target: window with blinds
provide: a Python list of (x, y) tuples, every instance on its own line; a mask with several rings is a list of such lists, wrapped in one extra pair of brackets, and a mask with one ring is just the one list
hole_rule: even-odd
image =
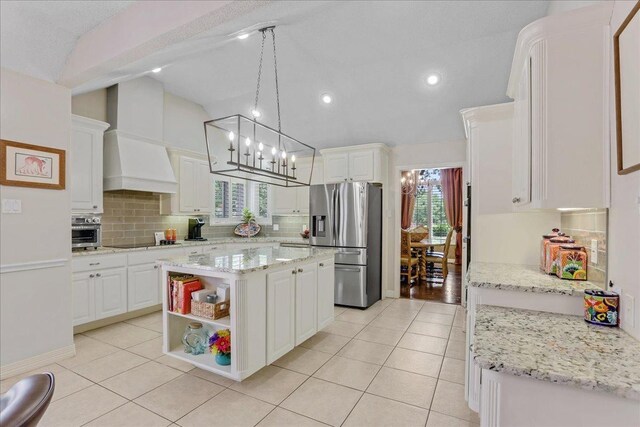
[(214, 183), (214, 206), (213, 215), (215, 219), (222, 219), (229, 218), (229, 207), (228, 203), (229, 197), (229, 182), (225, 181), (216, 180)]
[(242, 212), (245, 206), (246, 196), (245, 190), (246, 184), (242, 183), (233, 182), (231, 185), (231, 197), (230, 201), (231, 205), (231, 216), (237, 218), (242, 216)]
[(254, 214), (259, 224), (271, 224), (271, 190), (269, 185), (265, 183), (259, 183), (230, 178), (214, 179), (214, 209), (211, 218), (211, 224), (236, 224), (241, 221), (243, 209), (247, 206)]

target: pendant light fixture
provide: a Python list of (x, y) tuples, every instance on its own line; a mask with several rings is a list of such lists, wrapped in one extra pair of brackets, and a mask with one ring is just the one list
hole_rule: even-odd
[[(275, 25), (258, 30), (262, 37), (258, 69), (255, 99), (250, 118), (240, 113), (204, 122), (205, 137), (211, 173), (286, 187), (310, 186), (316, 149), (283, 133), (281, 126), (280, 103), (275, 33)], [(271, 34), (273, 52), (277, 121), (277, 129), (266, 125), (257, 121), (265, 116), (259, 106), (260, 87), (265, 43), (268, 33)], [(298, 168), (297, 163), (302, 158), (310, 158), (310, 167)]]

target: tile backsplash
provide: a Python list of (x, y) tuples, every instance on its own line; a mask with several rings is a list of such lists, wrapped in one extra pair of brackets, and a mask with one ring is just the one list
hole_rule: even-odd
[(608, 209), (591, 209), (586, 210), (565, 212), (561, 212), (561, 231), (575, 239), (577, 244), (584, 245), (590, 255), (591, 240), (597, 240), (598, 254), (597, 259), (597, 263), (593, 263), (589, 254), (589, 261), (588, 280), (606, 289), (607, 267), (607, 221)]
[[(104, 213), (102, 217), (102, 246), (130, 244), (154, 243), (154, 232), (172, 228), (177, 230), (178, 239), (184, 239), (187, 234), (189, 216), (176, 216), (160, 215), (160, 195), (154, 193), (122, 190), (124, 191), (104, 192)], [(260, 236), (299, 237), (302, 227), (308, 223), (308, 216), (283, 216), (273, 215), (273, 224), (279, 224), (279, 231), (273, 231), (273, 225), (262, 225)], [(227, 237), (232, 237), (235, 225), (209, 225), (209, 216), (204, 216), (206, 224), (202, 229), (202, 236), (206, 238)]]

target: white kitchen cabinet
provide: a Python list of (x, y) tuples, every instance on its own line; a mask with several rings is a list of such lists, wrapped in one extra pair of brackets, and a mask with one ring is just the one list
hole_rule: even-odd
[(131, 266), (127, 268), (127, 310), (131, 311), (156, 305), (160, 303), (160, 289), (158, 285), (159, 281), (159, 267), (154, 263)]
[(69, 155), (71, 182), (70, 188), (71, 194), (72, 213), (103, 213), (103, 143), (104, 131), (109, 127), (107, 123), (72, 114), (72, 128)]
[[(309, 186), (292, 187), (288, 187), (273, 186), (273, 199), (274, 205), (273, 214), (286, 215), (290, 214), (297, 215), (304, 215), (309, 213)], [(312, 169), (311, 159), (298, 159), (297, 164), (298, 176), (303, 177), (307, 177), (311, 172), (311, 185), (320, 184), (324, 183), (322, 166), (323, 161), (317, 158), (316, 159)]]
[(94, 274), (87, 272), (72, 274), (72, 302), (73, 324), (74, 326), (95, 320), (95, 305), (93, 280)]
[(318, 263), (317, 284), (317, 329), (320, 330), (329, 324), (334, 320), (334, 303), (335, 299), (334, 294), (335, 283), (334, 276), (334, 263), (332, 258)]
[(362, 145), (321, 150), (324, 168), (324, 179), (325, 183), (333, 183), (363, 181), (377, 183), (382, 183), (386, 181), (388, 154), (388, 147), (383, 144), (367, 144)]
[(295, 344), (299, 345), (317, 332), (317, 309), (318, 301), (317, 297), (318, 275), (318, 268), (316, 262), (298, 265), (296, 276), (295, 329)]
[(96, 273), (94, 281), (95, 303), (95, 312), (96, 320), (121, 314), (127, 312), (127, 276), (125, 267), (118, 269), (109, 269), (100, 271)]
[(609, 207), (609, 81), (608, 77), (610, 33), (608, 28), (613, 2), (602, 2), (596, 5), (546, 17), (529, 24), (520, 32), (516, 46), (507, 93), (515, 102), (512, 202), (515, 210), (570, 208), (592, 208)]
[(207, 160), (182, 155), (172, 152), (170, 156), (172, 166), (175, 174), (178, 179), (178, 190), (177, 194), (162, 194), (160, 206), (161, 214), (182, 215), (204, 215), (212, 212), (213, 187), (213, 179), (210, 173), (209, 165)]
[(267, 274), (267, 319), (266, 323), (267, 327), (267, 364), (271, 363), (293, 349), (296, 343), (295, 336), (295, 328), (296, 284), (296, 269), (294, 268)]

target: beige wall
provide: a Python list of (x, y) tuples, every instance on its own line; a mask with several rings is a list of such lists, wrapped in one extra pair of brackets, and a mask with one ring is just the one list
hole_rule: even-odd
[[(73, 345), (71, 309), (70, 238), (69, 224), (71, 211), (68, 186), (70, 171), (67, 166), (67, 190), (52, 190), (6, 186), (0, 187), (1, 199), (17, 199), (22, 201), (22, 214), (0, 214), (0, 263), (2, 267), (0, 275), (0, 363), (5, 369), (7, 365)], [(70, 137), (71, 94), (67, 88), (10, 71), (2, 68), (0, 72), (0, 126), (1, 138), (32, 144), (68, 150)], [(60, 266), (34, 269), (38, 263), (50, 262)], [(23, 271), (6, 272), (20, 267)]]
[(107, 89), (102, 89), (74, 96), (73, 95), (71, 107), (73, 114), (86, 117), (105, 122), (107, 122)]

